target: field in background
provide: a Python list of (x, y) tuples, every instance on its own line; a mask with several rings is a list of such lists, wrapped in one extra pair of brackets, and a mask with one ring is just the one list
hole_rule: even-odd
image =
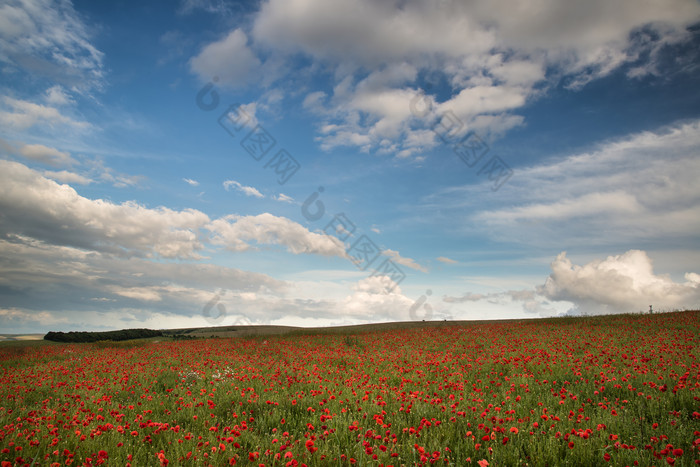
[[(449, 325), (479, 325), (489, 321), (416, 321), (414, 322), (395, 322), (325, 327), (302, 327), (267, 325), (242, 325), (177, 329), (164, 331), (167, 335), (174, 336), (199, 338), (220, 337), (250, 337), (276, 335), (302, 335), (325, 334), (347, 334), (364, 333), (376, 331), (385, 331), (397, 329), (425, 328)], [(499, 321), (503, 323), (508, 321)]]
[(6, 334), (4, 335), (0, 335), (0, 342), (20, 341), (35, 340), (42, 340), (45, 334)]
[(158, 338), (134, 341), (61, 344), (39, 341), (0, 343), (0, 465), (275, 465), (518, 465), (694, 465), (700, 461), (700, 310), (652, 315), (626, 315), (522, 321), (395, 323), (324, 330), (266, 327), (192, 330), (192, 336), (239, 335), (233, 338), (187, 339)]

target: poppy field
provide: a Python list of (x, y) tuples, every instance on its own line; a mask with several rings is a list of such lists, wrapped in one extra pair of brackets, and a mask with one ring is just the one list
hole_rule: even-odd
[(648, 315), (625, 315), (504, 322), (457, 322), (379, 330), (368, 327), (353, 334), (319, 330), (246, 338), (108, 342), (84, 344), (26, 343), (0, 344), (0, 463), (2, 467), (18, 465), (130, 465), (135, 466), (214, 465), (316, 466), (327, 465), (531, 465), (700, 465), (700, 311)]

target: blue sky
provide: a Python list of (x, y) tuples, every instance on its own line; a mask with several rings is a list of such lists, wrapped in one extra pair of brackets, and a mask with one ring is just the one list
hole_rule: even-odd
[(164, 328), (248, 323), (317, 326), (418, 319), (487, 319), (524, 318), (698, 307), (700, 303), (700, 157), (700, 3), (694, 0), (624, 1), (421, 1), (315, 0), (118, 2), (2, 0), (0, 12), (0, 331), (13, 333), (141, 327)]

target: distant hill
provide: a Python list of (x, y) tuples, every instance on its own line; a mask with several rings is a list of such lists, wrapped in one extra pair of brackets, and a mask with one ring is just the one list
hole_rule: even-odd
[[(534, 323), (550, 322), (563, 324), (567, 323), (571, 324), (590, 321), (604, 323), (611, 315), (594, 315), (592, 316), (570, 316), (549, 318), (527, 319), (492, 320), (404, 321), (323, 327), (306, 327), (267, 325), (240, 325), (171, 329), (156, 330), (146, 329), (131, 329), (101, 332), (49, 332), (44, 336), (44, 340), (59, 342), (80, 342), (117, 341), (159, 337), (177, 339), (248, 337), (280, 335), (339, 334), (358, 334), (384, 330), (467, 325), (476, 326), (497, 323), (514, 323), (527, 322)], [(0, 337), (0, 341), (37, 339), (37, 336), (4, 335)], [(671, 319), (675, 313), (684, 313), (679, 311), (664, 313)], [(639, 316), (637, 313), (629, 316)]]
[(41, 340), (44, 336), (41, 334), (5, 334), (0, 336), (0, 342), (11, 341), (18, 341), (37, 340)]

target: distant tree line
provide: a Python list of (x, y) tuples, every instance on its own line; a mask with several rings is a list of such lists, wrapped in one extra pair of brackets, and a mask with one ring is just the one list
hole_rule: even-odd
[(160, 337), (164, 335), (162, 331), (147, 329), (125, 329), (125, 330), (98, 332), (79, 332), (73, 331), (65, 333), (63, 332), (49, 332), (44, 336), (44, 340), (59, 342), (82, 343), (86, 343), (109, 340), (114, 341), (119, 341), (155, 337)]

